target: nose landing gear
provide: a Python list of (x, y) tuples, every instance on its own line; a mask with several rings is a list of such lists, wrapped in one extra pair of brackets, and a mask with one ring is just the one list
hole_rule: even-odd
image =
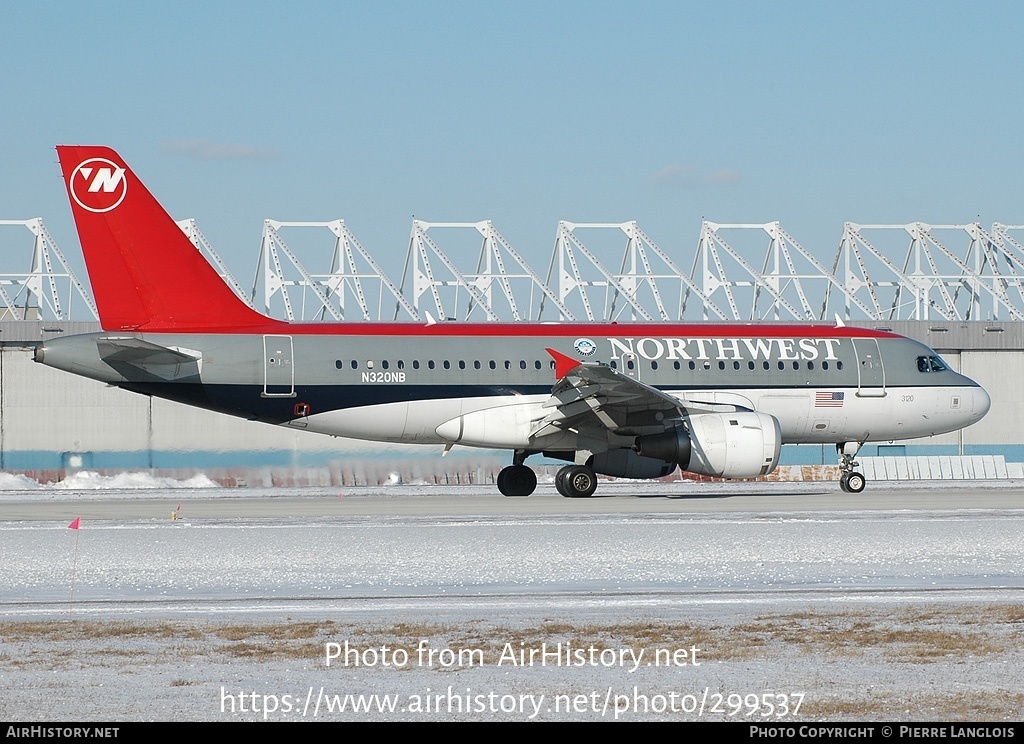
[(863, 442), (844, 442), (835, 444), (842, 473), (839, 483), (842, 491), (849, 493), (860, 493), (866, 488), (866, 477), (855, 469), (859, 465), (854, 459), (862, 446)]

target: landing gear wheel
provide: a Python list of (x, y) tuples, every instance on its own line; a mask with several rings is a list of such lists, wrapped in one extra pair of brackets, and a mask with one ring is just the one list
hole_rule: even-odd
[(530, 496), (534, 491), (537, 484), (536, 475), (533, 470), (524, 465), (513, 465), (502, 469), (497, 476), (496, 484), (500, 493), (505, 496)]
[(841, 472), (840, 483), (841, 490), (848, 493), (860, 493), (866, 488), (866, 477), (855, 469), (858, 465), (855, 459), (864, 442), (841, 442), (836, 444), (836, 448)]
[(564, 477), (568, 471), (573, 466), (567, 466), (559, 469), (556, 474), (554, 481), (557, 492), (564, 497), (569, 497), (570, 494), (565, 490)]
[(845, 474), (841, 480), (841, 486), (845, 484), (844, 490), (850, 493), (860, 493), (866, 488), (866, 479), (864, 475), (855, 471), (850, 473)]
[(596, 475), (592, 469), (586, 466), (574, 465), (561, 469), (556, 477), (556, 489), (561, 484), (560, 492), (564, 495), (571, 498), (588, 498), (596, 491), (597, 483)]

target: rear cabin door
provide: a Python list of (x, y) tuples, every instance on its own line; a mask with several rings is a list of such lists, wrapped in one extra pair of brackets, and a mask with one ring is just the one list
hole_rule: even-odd
[(886, 397), (884, 368), (877, 339), (854, 339), (853, 341), (856, 350), (858, 365), (858, 390), (857, 395), (861, 397)]
[(264, 382), (263, 397), (291, 397), (295, 396), (294, 383), (293, 348), (291, 336), (265, 335), (263, 339), (264, 349)]

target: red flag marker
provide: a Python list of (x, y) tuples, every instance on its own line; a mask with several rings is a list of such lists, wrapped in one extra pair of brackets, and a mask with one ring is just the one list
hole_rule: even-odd
[(68, 529), (76, 531), (76, 537), (73, 570), (71, 581), (71, 588), (69, 608), (69, 612), (73, 610), (73, 599), (75, 583), (75, 579), (77, 571), (77, 564), (78, 548), (80, 533), (81, 518), (78, 516), (68, 525)]

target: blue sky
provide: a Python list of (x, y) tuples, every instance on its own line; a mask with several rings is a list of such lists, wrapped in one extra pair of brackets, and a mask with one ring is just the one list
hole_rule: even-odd
[[(0, 220), (42, 216), (66, 252), (79, 253), (52, 146), (58, 143), (109, 144), (122, 154), (175, 218), (194, 217), (240, 278), (253, 275), (262, 220), (344, 220), (393, 275), (401, 272), (412, 215), (432, 221), (491, 221), (542, 272), (546, 269), (558, 220), (618, 222), (632, 219), (688, 268), (702, 217), (721, 222), (780, 222), (800, 242), (828, 260), (835, 254), (843, 222), (1024, 223), (1024, 148), (1021, 144), (1024, 6), (1017, 3), (810, 2), (626, 3), (586, 2), (68, 3), (0, 1), (0, 174)], [(3, 258), (5, 271), (28, 260)]]

